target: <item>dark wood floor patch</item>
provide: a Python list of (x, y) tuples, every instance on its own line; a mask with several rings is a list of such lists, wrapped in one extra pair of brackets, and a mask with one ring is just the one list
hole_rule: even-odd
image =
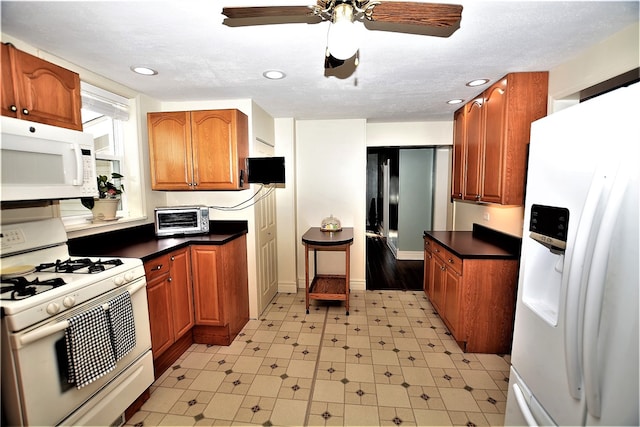
[(423, 261), (405, 260), (396, 260), (393, 254), (387, 245), (386, 241), (383, 237), (367, 235), (366, 261), (366, 286), (367, 290), (421, 290), (423, 285)]

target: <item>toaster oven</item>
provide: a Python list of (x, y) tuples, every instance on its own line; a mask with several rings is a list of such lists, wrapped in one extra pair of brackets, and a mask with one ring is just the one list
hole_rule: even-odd
[(155, 230), (156, 236), (161, 237), (192, 234), (207, 234), (209, 231), (209, 207), (202, 205), (190, 206), (160, 207), (155, 208)]

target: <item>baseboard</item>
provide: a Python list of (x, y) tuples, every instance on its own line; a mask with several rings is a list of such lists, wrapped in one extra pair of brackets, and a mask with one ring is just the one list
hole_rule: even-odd
[[(294, 295), (297, 291), (297, 287), (295, 282), (279, 282), (278, 285), (278, 293), (294, 293)], [(304, 288), (304, 282), (302, 287)]]
[(396, 259), (401, 260), (423, 260), (424, 258), (424, 252), (422, 251), (402, 251), (398, 250), (396, 254)]

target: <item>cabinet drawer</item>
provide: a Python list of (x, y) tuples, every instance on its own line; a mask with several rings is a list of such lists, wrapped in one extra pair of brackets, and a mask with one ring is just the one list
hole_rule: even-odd
[(454, 271), (459, 275), (462, 275), (462, 259), (455, 255), (450, 251), (437, 243), (433, 242), (433, 252), (443, 261), (444, 265), (450, 268)]
[(169, 273), (169, 254), (165, 254), (144, 263), (145, 273), (147, 280), (148, 281), (152, 280), (161, 276)]
[(424, 250), (431, 253), (434, 243), (430, 238), (426, 237), (424, 239)]

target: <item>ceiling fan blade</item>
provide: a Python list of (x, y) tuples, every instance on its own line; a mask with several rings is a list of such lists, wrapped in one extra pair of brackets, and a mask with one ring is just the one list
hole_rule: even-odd
[(306, 6), (267, 6), (265, 7), (226, 7), (222, 9), (222, 14), (228, 17), (223, 20), (223, 24), (231, 27), (257, 25), (294, 23), (306, 23), (310, 24), (322, 22), (323, 18), (315, 14), (312, 7)]
[(386, 1), (374, 6), (370, 18), (373, 22), (406, 25), (417, 25), (435, 27), (459, 27), (463, 7), (461, 5), (449, 4), (427, 3)]

